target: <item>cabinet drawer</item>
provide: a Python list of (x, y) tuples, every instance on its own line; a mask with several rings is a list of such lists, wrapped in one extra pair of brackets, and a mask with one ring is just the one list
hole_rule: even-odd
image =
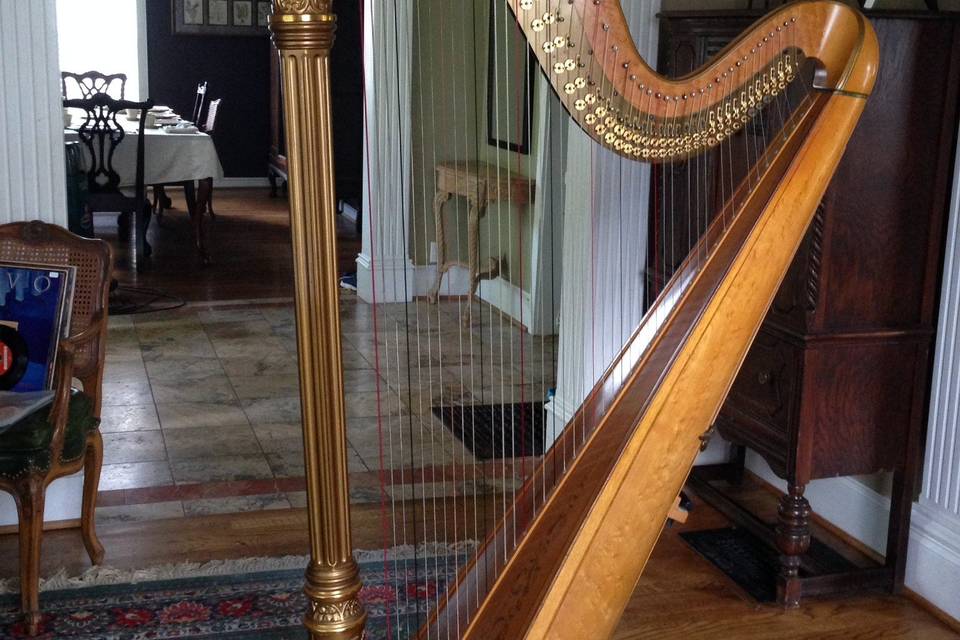
[(724, 416), (750, 430), (764, 432), (786, 446), (799, 392), (801, 369), (801, 352), (795, 346), (761, 329), (749, 352), (733, 385), (723, 409)]

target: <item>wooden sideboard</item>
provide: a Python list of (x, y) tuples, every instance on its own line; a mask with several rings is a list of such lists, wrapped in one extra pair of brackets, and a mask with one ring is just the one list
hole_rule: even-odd
[[(881, 12), (869, 14), (882, 44), (879, 82), (844, 158), (716, 422), (720, 435), (737, 446), (737, 457), (731, 464), (697, 469), (691, 478), (693, 491), (779, 550), (778, 598), (783, 605), (797, 606), (802, 596), (879, 586), (898, 590), (903, 583), (911, 505), (916, 493), (926, 417), (944, 238), (958, 122), (958, 84), (960, 80), (960, 21), (940, 16)], [(888, 541), (884, 564), (845, 574), (817, 575), (804, 564), (810, 541), (810, 507), (803, 490), (812, 479), (893, 471)], [(672, 12), (661, 15), (660, 72), (675, 76), (691, 72), (751, 25), (757, 14), (722, 12)], [(728, 482), (737, 482), (743, 472), (744, 446), (758, 452), (790, 487), (781, 498), (777, 523), (762, 522), (731, 498)]]

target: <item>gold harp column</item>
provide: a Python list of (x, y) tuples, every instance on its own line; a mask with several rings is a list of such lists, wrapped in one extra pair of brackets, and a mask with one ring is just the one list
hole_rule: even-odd
[(280, 56), (289, 172), (289, 196), (295, 279), (297, 334), (309, 520), (311, 561), (306, 573), (305, 591), (311, 603), (303, 621), (313, 639), (360, 640), (367, 616), (358, 598), (360, 584), (358, 567), (352, 556), (347, 471), (346, 442), (337, 272), (329, 60), (336, 24), (331, 0), (274, 0), (269, 27)]

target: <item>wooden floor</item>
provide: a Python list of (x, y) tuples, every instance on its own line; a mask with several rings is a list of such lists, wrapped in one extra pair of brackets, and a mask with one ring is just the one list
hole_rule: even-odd
[[(155, 289), (190, 302), (284, 298), (293, 296), (293, 272), (290, 239), (288, 202), (284, 197), (270, 198), (268, 189), (217, 189), (214, 193), (215, 220), (206, 220), (208, 250), (213, 264), (203, 267), (195, 250), (193, 229), (180, 190), (167, 189), (175, 205), (159, 219), (155, 216), (148, 231), (148, 239), (153, 248), (152, 269), (145, 273), (136, 273), (124, 267), (126, 248), (118, 245), (115, 218), (111, 215), (98, 215), (95, 220), (96, 235), (111, 242), (119, 259), (115, 276), (122, 285)], [(339, 266), (341, 273), (356, 270), (355, 260), (360, 247), (353, 224), (340, 216), (338, 220)]]
[[(757, 640), (762, 639), (856, 640), (899, 639), (934, 640), (960, 637), (909, 599), (880, 594), (825, 600), (807, 600), (799, 610), (789, 611), (753, 602), (719, 571), (696, 554), (676, 535), (683, 527), (667, 529), (634, 593), (615, 636), (616, 640), (665, 639)], [(307, 517), (303, 510), (257, 512), (171, 521), (111, 525), (100, 530), (110, 566), (136, 568), (171, 562), (307, 553)], [(63, 565), (73, 574), (87, 567), (78, 531), (48, 531), (44, 540), (43, 571), (45, 575)], [(380, 548), (381, 526), (378, 506), (355, 506), (353, 513), (354, 544), (358, 548)], [(0, 578), (16, 573), (16, 537), (0, 535)], [(721, 515), (698, 502), (685, 529), (711, 528), (725, 524)]]

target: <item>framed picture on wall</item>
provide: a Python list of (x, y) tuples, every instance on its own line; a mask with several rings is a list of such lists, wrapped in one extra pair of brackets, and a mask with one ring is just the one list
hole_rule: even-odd
[(252, 26), (252, 0), (234, 0), (233, 5), (233, 24), (236, 26)]
[(259, 1), (257, 5), (258, 12), (257, 23), (259, 27), (268, 27), (268, 20), (271, 13), (271, 3), (269, 2)]
[(184, 23), (190, 25), (202, 25), (204, 22), (204, 13), (203, 0), (184, 0)]
[(244, 0), (171, 0), (172, 26), (173, 33), (179, 35), (236, 36), (267, 36), (267, 20), (271, 10), (271, 3), (266, 1)]
[(228, 0), (209, 0), (208, 21), (209, 25), (225, 26), (229, 24), (228, 4)]
[(491, 0), (489, 6), (487, 84), (487, 118), (488, 144), (502, 149), (525, 154), (530, 153), (530, 134), (534, 84), (537, 62), (535, 56), (529, 49), (521, 29), (501, 0)]

